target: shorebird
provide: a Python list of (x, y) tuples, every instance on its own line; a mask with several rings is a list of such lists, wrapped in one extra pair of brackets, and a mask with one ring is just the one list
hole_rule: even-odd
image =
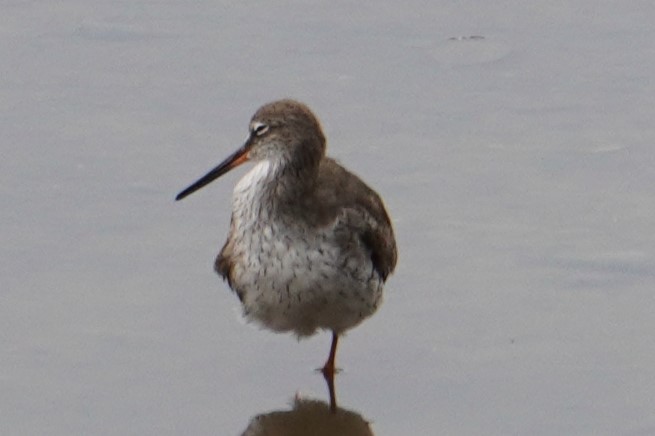
[(277, 332), (294, 332), (298, 338), (314, 334), (318, 330), (332, 331), (332, 341), (328, 358), (322, 369), (329, 390), (331, 411), (337, 410), (334, 383), (336, 349), (339, 336), (373, 314), (381, 303), (384, 283), (395, 268), (397, 253), (392, 225), (380, 196), (355, 175), (325, 155), (326, 140), (319, 122), (308, 106), (293, 100), (285, 99), (266, 104), (257, 110), (249, 123), (249, 134), (244, 144), (215, 168), (177, 195), (176, 200), (180, 200), (247, 161), (254, 161), (254, 166), (237, 184), (233, 192), (231, 222), (228, 237), (215, 262), (215, 271), (227, 281), (242, 303), (245, 317)]

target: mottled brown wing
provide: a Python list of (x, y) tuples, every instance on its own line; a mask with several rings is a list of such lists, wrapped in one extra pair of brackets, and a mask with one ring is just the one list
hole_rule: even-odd
[(235, 231), (234, 226), (233, 219), (231, 219), (230, 228), (230, 233), (227, 240), (216, 258), (214, 266), (215, 271), (225, 280), (227, 281), (230, 288), (236, 292), (241, 301), (243, 301), (242, 293), (235, 289), (232, 278), (232, 271), (234, 266), (233, 253), (233, 248), (234, 238), (232, 238), (233, 232)]
[(393, 272), (397, 259), (397, 249), (392, 225), (381, 198), (358, 177), (346, 170), (334, 160), (327, 158), (322, 162), (317, 183), (317, 197), (323, 200), (320, 206), (317, 210), (324, 219), (316, 218), (325, 224), (339, 220), (338, 225), (346, 225), (359, 236), (360, 240), (370, 253), (371, 259), (375, 269), (384, 280)]
[(371, 259), (376, 270), (384, 281), (392, 273), (395, 267), (397, 259), (397, 251), (394, 237), (391, 225), (379, 225), (369, 224), (360, 237), (363, 244), (367, 247), (370, 252)]

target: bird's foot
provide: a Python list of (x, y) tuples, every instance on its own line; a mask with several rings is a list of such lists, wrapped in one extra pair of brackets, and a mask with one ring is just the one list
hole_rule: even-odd
[(335, 375), (340, 373), (344, 370), (341, 368), (333, 368), (332, 370), (326, 367), (320, 367), (322, 368), (317, 368), (313, 371), (318, 372), (319, 372), (325, 376), (326, 377), (330, 376), (330, 374)]

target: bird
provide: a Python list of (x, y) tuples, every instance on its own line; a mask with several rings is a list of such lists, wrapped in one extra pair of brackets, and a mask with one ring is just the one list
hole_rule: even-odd
[(336, 353), (339, 336), (375, 313), (383, 300), (383, 285), (395, 269), (398, 255), (392, 222), (380, 196), (362, 180), (326, 154), (326, 139), (319, 121), (307, 105), (292, 99), (282, 99), (262, 105), (251, 118), (246, 142), (213, 169), (178, 194), (175, 201), (183, 199), (241, 164), (251, 161), (254, 165), (238, 182), (233, 190), (230, 225), (227, 239), (215, 260), (215, 270), (236, 294), (242, 305), (245, 318), (275, 332), (291, 332), (300, 339), (321, 331), (331, 331), (332, 339), (328, 357), (321, 370), (328, 386), (331, 411), (337, 410), (334, 382)]

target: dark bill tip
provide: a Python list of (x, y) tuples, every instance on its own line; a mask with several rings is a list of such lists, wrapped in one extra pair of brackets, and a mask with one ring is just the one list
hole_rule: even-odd
[(246, 144), (231, 155), (201, 178), (179, 193), (175, 198), (176, 202), (184, 198), (215, 180), (232, 169), (247, 161), (248, 159), (248, 148)]

